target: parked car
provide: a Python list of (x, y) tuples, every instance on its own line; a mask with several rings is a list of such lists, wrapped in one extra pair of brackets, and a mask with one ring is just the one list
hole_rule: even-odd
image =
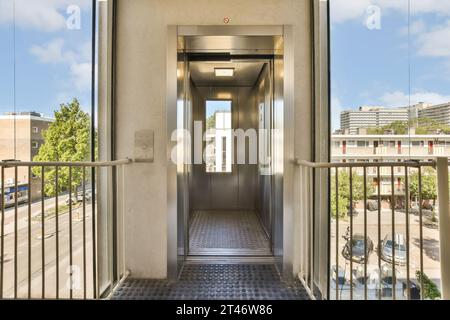
[[(380, 249), (381, 259), (387, 262), (392, 263), (392, 258), (394, 252), (395, 255), (395, 264), (400, 265), (406, 265), (406, 241), (404, 235), (399, 233), (395, 233), (394, 240), (393, 242), (390, 234), (387, 234), (381, 244), (381, 251)], [(395, 252), (392, 251), (395, 246)]]
[(336, 265), (333, 265), (331, 269), (331, 275), (332, 279), (336, 285), (341, 286), (345, 285), (347, 281), (345, 277), (345, 270), (341, 267), (340, 266), (336, 267)]
[[(90, 190), (87, 190), (84, 195), (86, 202), (90, 202), (92, 199), (92, 194)], [(83, 192), (79, 192), (78, 195), (82, 200), (83, 196)]]
[(370, 211), (377, 211), (378, 209), (378, 201), (376, 200), (368, 200), (366, 204), (367, 210)]
[[(410, 299), (413, 300), (420, 300), (421, 296), (420, 295), (420, 288), (419, 284), (414, 281), (410, 281), (410, 289), (409, 287)], [(407, 283), (406, 281), (402, 283), (403, 295), (406, 299), (408, 296), (408, 288)]]
[(68, 197), (65, 201), (65, 204), (68, 205), (69, 205), (71, 199), (72, 203), (72, 204), (76, 204), (81, 202), (83, 201), (83, 197), (82, 194), (78, 193), (76, 196), (72, 195), (72, 197)]
[(365, 244), (365, 240), (364, 235), (358, 234), (354, 234), (351, 240), (349, 237), (342, 251), (342, 255), (348, 260), (352, 259), (354, 261), (358, 263), (363, 263), (361, 262), (367, 261), (370, 255), (373, 251), (374, 246), (372, 241), (368, 236), (366, 239), (366, 250), (364, 250)]

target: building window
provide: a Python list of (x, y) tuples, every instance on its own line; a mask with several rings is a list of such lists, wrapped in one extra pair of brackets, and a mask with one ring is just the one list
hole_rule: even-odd
[(231, 112), (232, 102), (229, 100), (207, 100), (206, 103), (205, 113), (206, 125), (206, 172), (211, 173), (228, 173), (232, 172), (232, 123)]
[(39, 128), (37, 127), (32, 127), (32, 132), (35, 133), (39, 133)]
[(368, 142), (364, 141), (357, 141), (357, 147), (364, 147), (368, 146)]
[(39, 143), (35, 141), (33, 141), (32, 144), (32, 148), (34, 149), (38, 149), (39, 147)]

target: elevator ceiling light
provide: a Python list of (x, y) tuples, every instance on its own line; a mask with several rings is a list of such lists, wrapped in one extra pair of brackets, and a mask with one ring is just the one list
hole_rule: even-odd
[(215, 68), (215, 76), (218, 77), (233, 77), (234, 75), (234, 68)]

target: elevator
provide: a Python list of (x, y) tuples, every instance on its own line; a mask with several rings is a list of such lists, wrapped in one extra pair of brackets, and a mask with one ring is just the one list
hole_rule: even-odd
[(178, 149), (174, 152), (177, 156), (177, 251), (179, 263), (194, 257), (198, 259), (215, 257), (223, 259), (268, 258), (282, 260), (283, 250), (283, 171), (284, 77), (283, 34), (256, 35), (234, 34), (215, 35), (204, 27), (205, 35), (177, 35), (177, 93), (176, 126), (178, 133), (171, 138), (177, 141)]

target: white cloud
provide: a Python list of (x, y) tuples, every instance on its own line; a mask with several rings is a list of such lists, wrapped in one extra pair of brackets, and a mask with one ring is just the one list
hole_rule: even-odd
[(419, 91), (412, 94), (410, 98), (408, 94), (400, 91), (385, 93), (381, 98), (381, 102), (386, 106), (391, 107), (401, 107), (408, 106), (411, 102), (411, 106), (412, 105), (422, 102), (433, 104), (439, 104), (443, 103), (450, 102), (450, 95), (443, 95), (435, 92)]
[[(441, 15), (450, 15), (450, 2), (445, 0), (414, 0), (413, 2), (412, 0), (411, 10), (412, 14), (435, 13)], [(389, 0), (385, 0), (383, 1), (387, 1)]]
[[(380, 7), (382, 11), (381, 14), (389, 13), (393, 11), (397, 11), (407, 15), (408, 11), (408, 1), (390, 0), (330, 0), (331, 8), (331, 19), (333, 23), (341, 23), (352, 20), (359, 20), (363, 23), (366, 16), (366, 9), (371, 5), (375, 5)], [(450, 16), (450, 1), (442, 0), (418, 0), (412, 1), (411, 10), (411, 16), (427, 13), (433, 13), (441, 15), (446, 15)]]
[(418, 54), (423, 56), (436, 57), (450, 57), (450, 19), (446, 24), (433, 29), (427, 32), (421, 33), (418, 37), (417, 41), (418, 49)]
[(69, 75), (71, 86), (76, 88), (80, 92), (89, 90), (91, 85), (91, 75), (92, 65), (90, 61), (91, 57), (90, 55), (91, 51), (90, 42), (83, 43), (75, 50), (70, 50), (65, 48), (65, 39), (57, 38), (43, 45), (35, 45), (31, 47), (30, 52), (33, 55), (42, 63), (47, 64), (66, 64), (69, 68)]
[(74, 84), (79, 91), (82, 91), (89, 90), (91, 86), (91, 80), (92, 64), (90, 63), (75, 63), (70, 66), (71, 76), (72, 74), (72, 80)]
[(340, 126), (340, 115), (342, 110), (343, 112), (343, 107), (341, 102), (339, 98), (338, 97), (333, 95), (331, 98), (331, 110), (333, 111), (331, 115), (332, 118), (331, 121), (332, 130), (335, 130), (339, 128)]
[(404, 35), (408, 35), (408, 31), (411, 35), (417, 35), (422, 33), (426, 31), (426, 25), (424, 21), (422, 20), (417, 20), (412, 22), (409, 28), (407, 27), (402, 28), (401, 30), (401, 34)]
[[(11, 24), (15, 20), (16, 26), (23, 28), (28, 28), (48, 32), (58, 31), (66, 28), (66, 10), (69, 5), (76, 4), (82, 9), (90, 6), (90, 0), (84, 0), (17, 0), (13, 1), (9, 0), (0, 0), (0, 24)], [(13, 11), (13, 3), (15, 3), (15, 11)]]
[(345, 21), (357, 19), (361, 19), (365, 16), (367, 7), (370, 6), (371, 2), (370, 0), (333, 0), (330, 2), (331, 12), (332, 13), (331, 18), (332, 22), (337, 23), (345, 22)]
[(30, 53), (37, 57), (41, 63), (57, 63), (72, 62), (76, 60), (76, 53), (69, 51), (63, 51), (64, 43), (65, 45), (64, 39), (58, 38), (40, 46), (38, 45), (31, 46)]

